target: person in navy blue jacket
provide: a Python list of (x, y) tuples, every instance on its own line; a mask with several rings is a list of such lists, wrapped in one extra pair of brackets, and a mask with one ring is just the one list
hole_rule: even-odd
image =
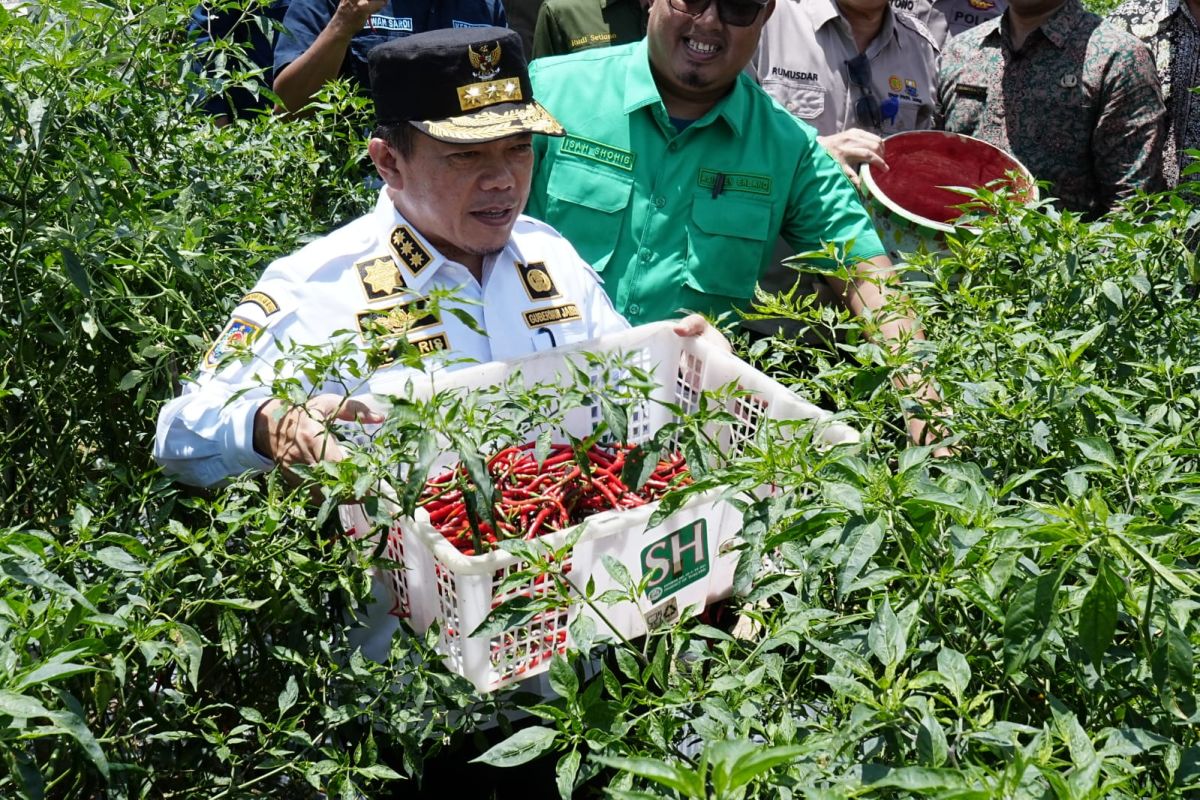
[[(204, 3), (197, 6), (192, 13), (188, 31), (198, 44), (225, 39), (241, 44), (247, 58), (246, 68), (257, 68), (263, 70), (261, 84), (271, 88), (274, 79), (273, 50), (278, 24), (282, 22), (289, 5), (288, 0), (273, 0), (268, 3), (245, 2), (242, 7), (224, 7), (228, 4)], [(265, 97), (244, 86), (234, 86), (224, 90), (212, 89), (203, 106), (221, 124), (270, 108), (271, 102)], [(194, 65), (196, 71), (207, 78), (214, 77), (214, 53), (210, 52), (201, 56)]]
[(366, 91), (369, 84), (366, 53), (376, 45), (411, 34), (435, 29), (492, 26), (508, 27), (502, 0), (292, 0), (284, 21), (285, 31), (276, 43), (274, 53), (275, 79), (273, 88), (287, 110), (294, 112), (305, 106), (327, 81), (340, 77), (348, 77)]

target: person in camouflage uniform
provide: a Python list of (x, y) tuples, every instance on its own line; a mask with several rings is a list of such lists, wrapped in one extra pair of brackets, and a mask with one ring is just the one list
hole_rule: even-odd
[(1062, 207), (1095, 218), (1135, 191), (1158, 189), (1165, 110), (1152, 56), (1144, 43), (1084, 10), (1078, 0), (1011, 0), (1005, 14), (951, 39), (943, 52), (938, 74), (938, 116), (942, 129), (981, 138), (1017, 156), (1037, 179), (1050, 182), (1050, 193)]
[(1182, 176), (1183, 169), (1193, 160), (1185, 152), (1190, 149), (1200, 149), (1200, 100), (1193, 92), (1200, 87), (1200, 27), (1196, 21), (1200, 16), (1200, 3), (1195, 0), (1127, 0), (1108, 17), (1109, 21), (1143, 40), (1153, 55), (1161, 83), (1167, 111), (1167, 128), (1162, 159), (1163, 177), (1168, 186), (1174, 187), (1182, 180), (1196, 181), (1198, 175)]

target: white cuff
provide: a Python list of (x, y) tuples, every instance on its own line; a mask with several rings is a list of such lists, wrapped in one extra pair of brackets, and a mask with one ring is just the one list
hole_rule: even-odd
[(226, 418), (224, 442), (222, 448), (225, 462), (229, 475), (237, 475), (250, 470), (257, 472), (265, 472), (275, 467), (274, 462), (260, 455), (253, 447), (255, 418), (258, 410), (266, 400), (259, 398), (243, 398), (230, 403), (222, 412)]

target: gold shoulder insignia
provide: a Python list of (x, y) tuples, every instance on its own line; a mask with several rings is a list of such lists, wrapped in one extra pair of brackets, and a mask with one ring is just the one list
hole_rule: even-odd
[(555, 285), (544, 262), (533, 262), (526, 264), (519, 262), (513, 262), (518, 271), (527, 295), (532, 302), (560, 297), (559, 291)]
[(380, 256), (363, 260), (354, 265), (368, 301), (376, 301), (390, 298), (405, 293), (408, 286), (391, 256)]
[(407, 225), (399, 225), (392, 231), (389, 241), (390, 248), (397, 262), (403, 265), (415, 278), (432, 260), (432, 256)]
[(274, 299), (265, 293), (260, 291), (254, 291), (247, 294), (239, 301), (238, 305), (251, 304), (258, 306), (266, 316), (270, 316), (278, 311), (278, 306)]

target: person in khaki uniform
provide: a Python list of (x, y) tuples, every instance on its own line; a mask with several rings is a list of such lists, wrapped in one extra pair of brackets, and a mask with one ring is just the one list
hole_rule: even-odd
[(948, 40), (961, 33), (1002, 14), (1007, 7), (1007, 0), (891, 0), (892, 10), (908, 13), (926, 25), (939, 47), (943, 47)]
[(816, 128), (821, 141), (856, 183), (856, 166), (865, 161), (883, 166), (881, 138), (893, 133), (932, 128), (938, 48), (928, 30), (911, 16), (894, 11), (886, 0), (781, 0), (773, 17), (766, 24), (751, 66), (762, 87), (791, 113)]

